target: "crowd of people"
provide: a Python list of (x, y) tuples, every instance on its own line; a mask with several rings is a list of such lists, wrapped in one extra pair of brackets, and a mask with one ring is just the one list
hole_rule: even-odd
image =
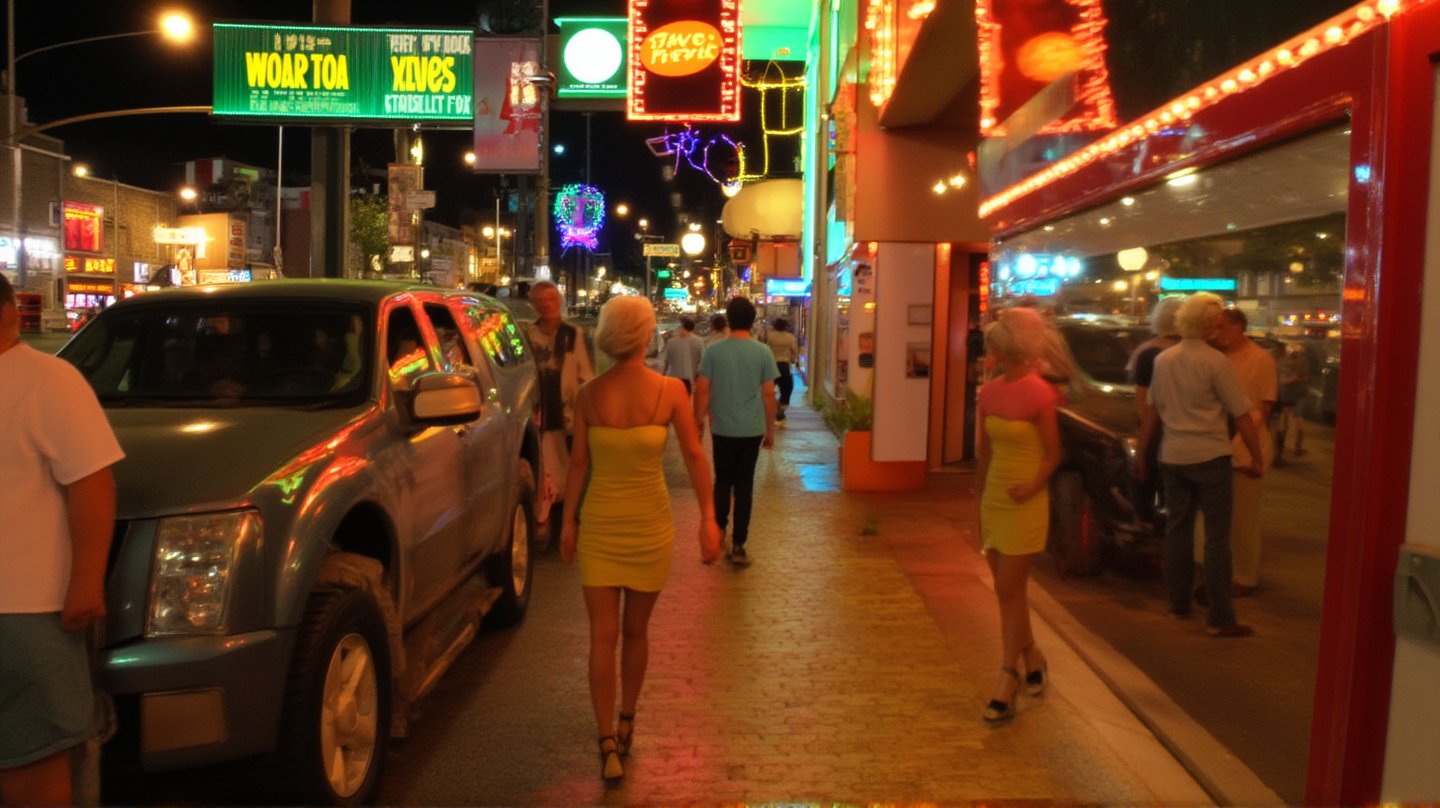
[[(603, 779), (623, 779), (649, 656), (648, 624), (671, 572), (675, 531), (662, 463), (670, 433), (674, 434), (700, 510), (695, 536), (706, 565), (724, 558), (737, 570), (751, 564), (750, 528), (756, 464), (785, 423), (800, 346), (787, 320), (775, 319), (762, 340), (756, 338), (757, 310), (750, 300), (737, 296), (713, 317), (705, 340), (688, 317), (664, 347), (659, 371), (647, 365), (657, 318), (650, 301), (634, 296), (612, 298), (601, 310), (592, 342), (608, 362), (596, 374), (582, 327), (562, 319), (560, 289), (544, 281), (528, 291), (538, 319), (527, 328), (541, 386), (540, 428), (545, 476), (541, 497), (563, 561), (578, 565), (590, 627), (588, 675)], [(0, 278), (0, 418), (13, 425), (0, 440), (6, 455), (30, 458), (30, 465), (1, 464), (0, 509), (30, 521), (26, 532), (44, 540), (0, 547), (0, 714), (6, 724), (26, 731), (0, 733), (0, 790), (8, 803), (61, 804), (69, 801), (70, 750), (87, 738), (93, 710), (84, 631), (103, 613), (101, 578), (113, 514), (114, 486), (108, 470), (122, 455), (88, 386), (68, 364), (19, 344), (14, 292)], [(1183, 620), (1198, 602), (1210, 636), (1239, 637), (1253, 632), (1236, 618), (1232, 600), (1258, 585), (1260, 480), (1278, 455), (1266, 431), (1274, 406), (1291, 400), (1302, 374), (1287, 370), (1245, 336), (1246, 317), (1213, 295), (1201, 293), (1157, 306), (1152, 322), (1156, 338), (1138, 347), (1131, 362), (1142, 426), (1136, 472), (1155, 477), (1166, 507), (1164, 560), (1169, 612)], [(996, 725), (1013, 718), (1018, 695), (1042, 696), (1050, 679), (1047, 661), (1032, 632), (1027, 590), (1033, 561), (1045, 549), (1049, 528), (1049, 481), (1062, 460), (1056, 407), (1071, 393), (1078, 374), (1053, 324), (1033, 306), (1001, 310), (983, 334), (992, 377), (977, 391), (976, 448), (981, 547), (994, 580), (1001, 639), (999, 675), (982, 719)], [(711, 464), (701, 441), (710, 432)]]

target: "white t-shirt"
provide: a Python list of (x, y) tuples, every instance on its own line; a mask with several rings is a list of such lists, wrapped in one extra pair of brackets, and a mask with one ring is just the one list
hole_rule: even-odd
[(64, 487), (114, 464), (124, 456), (95, 395), (85, 379), (71, 364), (22, 343), (0, 354), (0, 521), (0, 614), (61, 612), (70, 577), (71, 551)]
[(1163, 425), (1163, 437), (1160, 447), (1161, 463), (1180, 465), (1201, 463), (1232, 454), (1227, 416), (1240, 416), (1251, 410), (1251, 404), (1232, 363), (1224, 354), (1199, 339), (1186, 338), (1180, 344), (1157, 354), (1149, 397), (1158, 412)]
[[(1241, 349), (1235, 352), (1226, 354), (1234, 366), (1252, 405), (1250, 415), (1256, 426), (1262, 453), (1262, 466), (1268, 469), (1273, 461), (1273, 447), (1263, 415), (1263, 405), (1266, 401), (1272, 404), (1277, 400), (1278, 372), (1274, 358), (1252, 340), (1246, 338)], [(1251, 464), (1250, 452), (1238, 432), (1232, 439), (1233, 451), (1232, 465), (1236, 468), (1248, 468)]]

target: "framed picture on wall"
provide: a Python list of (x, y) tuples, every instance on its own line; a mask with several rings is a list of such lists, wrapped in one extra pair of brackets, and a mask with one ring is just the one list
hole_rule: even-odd
[(908, 324), (913, 325), (928, 325), (932, 323), (932, 306), (928, 304), (911, 304), (908, 308)]
[(930, 361), (931, 347), (929, 343), (908, 343), (906, 354), (906, 378), (928, 378), (930, 374)]

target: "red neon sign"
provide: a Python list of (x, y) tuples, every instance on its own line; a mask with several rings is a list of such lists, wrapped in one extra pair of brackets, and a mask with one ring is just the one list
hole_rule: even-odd
[(1040, 128), (1039, 134), (1086, 131), (1106, 131), (1118, 126), (1105, 60), (1106, 43), (1104, 32), (1107, 23), (1100, 0), (1043, 0), (1027, 2), (1012, 0), (978, 0), (976, 9), (981, 71), (981, 133), (989, 137), (1003, 136), (1002, 124), (1013, 112), (1053, 82), (1071, 74), (1075, 77), (1075, 105), (1072, 112)]
[(688, 0), (682, 4), (672, 0), (629, 0), (630, 49), (627, 114), (628, 120), (695, 121), (740, 121), (741, 26), (739, 0)]
[(97, 253), (102, 252), (102, 238), (104, 211), (103, 207), (82, 203), (65, 201), (62, 205), (62, 214), (65, 250)]

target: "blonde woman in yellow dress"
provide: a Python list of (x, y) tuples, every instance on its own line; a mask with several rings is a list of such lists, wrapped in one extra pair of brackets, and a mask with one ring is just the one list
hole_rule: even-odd
[(1024, 682), (1029, 695), (1040, 696), (1046, 684), (1047, 660), (1034, 645), (1027, 596), (1030, 565), (1045, 548), (1049, 517), (1048, 481), (1061, 460), (1056, 412), (1057, 390), (1037, 372), (1046, 347), (1046, 322), (1035, 309), (1018, 307), (1004, 310), (984, 334), (987, 352), (996, 362), (999, 375), (983, 386), (977, 396), (977, 448), (982, 548), (992, 572), (1000, 616), (1002, 640), (1001, 674), (983, 716), (988, 723), (1000, 723), (1013, 718), (1024, 667)]
[[(710, 474), (691, 410), (693, 402), (680, 379), (665, 377), (644, 366), (645, 353), (656, 324), (654, 309), (644, 297), (626, 296), (612, 299), (602, 309), (595, 335), (596, 347), (616, 363), (581, 388), (575, 408), (574, 440), (568, 473), (561, 540), (562, 559), (567, 563), (578, 562), (590, 624), (589, 686), (598, 727), (602, 777), (612, 782), (624, 777), (622, 758), (628, 753), (633, 737), (636, 706), (648, 660), (648, 622), (671, 567), (674, 528), (663, 470), (663, 456), (670, 428), (674, 428), (699, 506), (698, 538), (703, 562), (710, 563), (719, 558), (721, 537), (713, 514)], [(620, 647), (620, 715), (616, 721), (616, 646)]]

